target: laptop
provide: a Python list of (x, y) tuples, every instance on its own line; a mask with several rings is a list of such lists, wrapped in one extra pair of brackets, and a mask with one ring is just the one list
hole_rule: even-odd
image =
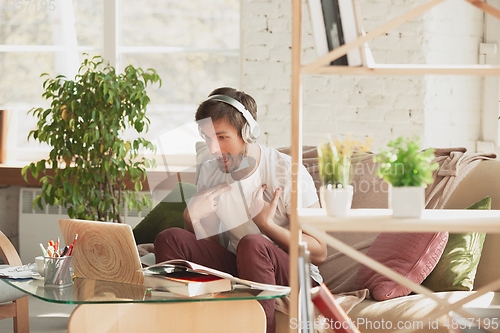
[(138, 271), (141, 267), (141, 263), (131, 226), (126, 224), (90, 221), (73, 219), (59, 219), (58, 221), (65, 245), (69, 245), (73, 243), (76, 233), (78, 235), (73, 254), (73, 269), (76, 277), (117, 282), (144, 285), (144, 280), (143, 273)]

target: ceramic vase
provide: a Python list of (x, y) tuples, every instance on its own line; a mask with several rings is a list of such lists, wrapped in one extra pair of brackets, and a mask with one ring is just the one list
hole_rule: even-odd
[(320, 195), (323, 208), (326, 208), (327, 214), (331, 216), (338, 217), (343, 217), (347, 215), (351, 207), (353, 195), (353, 186), (349, 185), (345, 188), (334, 188), (330, 185), (331, 186), (321, 186), (320, 191)]
[(390, 195), (391, 195), (390, 201), (392, 205), (393, 213), (393, 217), (398, 218), (420, 218), (425, 207), (425, 188), (421, 186), (404, 186), (402, 187), (391, 187)]

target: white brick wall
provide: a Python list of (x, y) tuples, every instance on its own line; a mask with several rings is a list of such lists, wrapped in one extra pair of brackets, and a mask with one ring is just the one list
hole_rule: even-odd
[[(425, 99), (425, 134), (426, 142), (435, 146), (465, 146), (470, 151), (475, 151), (476, 142), (480, 137), (480, 124), (482, 89), (481, 85), (483, 79), (479, 77), (461, 76), (427, 76), (426, 81), (427, 89)], [(478, 50), (483, 38), (483, 12), (463, 1), (453, 0), (442, 4), (429, 13), (426, 36), (424, 47), (428, 63), (478, 64)]]
[[(417, 76), (413, 77), (395, 76), (390, 77), (311, 75), (303, 79), (304, 143), (315, 145), (324, 140), (327, 135), (350, 134), (360, 137), (367, 135), (373, 137), (375, 150), (398, 136), (416, 134), (421, 136), (425, 146), (465, 146), (472, 152), (480, 134), (481, 78), (473, 77), (459, 77)], [(260, 141), (274, 147), (289, 145), (291, 141), (290, 127), (291, 47), (291, 0), (242, 0), (242, 89), (255, 97), (259, 106), (259, 122), (265, 134)], [(477, 51), (483, 35), (482, 12), (461, 0), (449, 0), (422, 16), (403, 25), (372, 41), (370, 47), (377, 63), (477, 63)], [(420, 0), (361, 0), (364, 30), (369, 31), (427, 1)], [(303, 1), (302, 53), (303, 63), (308, 63), (316, 58), (309, 20), (307, 4)]]

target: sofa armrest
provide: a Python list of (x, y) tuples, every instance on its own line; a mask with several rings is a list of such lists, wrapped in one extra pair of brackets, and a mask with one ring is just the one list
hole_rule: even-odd
[[(475, 167), (460, 183), (446, 204), (444, 209), (462, 209), (482, 199), (487, 196), (491, 196), (491, 209), (500, 210), (500, 160), (484, 160)], [(497, 255), (500, 253), (500, 234), (496, 233), (489, 233), (486, 237), (483, 248), (474, 283), (474, 290), (478, 289), (500, 277), (500, 256)]]
[(444, 207), (444, 209), (463, 209), (471, 205), (487, 196), (490, 196), (492, 200), (492, 204), (491, 209), (496, 210), (500, 210), (500, 160), (483, 160), (463, 179), (457, 187)]

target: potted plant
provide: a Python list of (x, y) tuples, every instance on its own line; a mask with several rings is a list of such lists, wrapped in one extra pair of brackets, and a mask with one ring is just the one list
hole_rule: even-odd
[(382, 178), (392, 185), (390, 189), (390, 203), (392, 204), (393, 216), (398, 218), (407, 217), (420, 217), (425, 207), (425, 187), (433, 181), (433, 171), (438, 168), (438, 163), (431, 163), (434, 158), (434, 149), (428, 149), (421, 151), (419, 137), (409, 138), (398, 137), (400, 138), (389, 142), (387, 149), (374, 156), (374, 162), (380, 162), (380, 166), (377, 172), (378, 176)]
[(368, 152), (371, 142), (367, 139), (364, 144), (360, 141), (352, 141), (349, 136), (344, 141), (332, 140), (317, 147), (318, 153), (318, 164), (321, 182), (320, 193), (321, 203), (326, 210), (328, 215), (339, 217), (346, 216), (351, 207), (353, 194), (353, 186), (350, 184), (353, 176), (358, 155), (355, 151), (364, 152)]
[[(42, 208), (42, 202), (52, 205), (61, 205), (67, 208), (69, 217), (88, 220), (121, 222), (122, 211), (125, 204), (131, 209), (137, 207), (140, 211), (143, 206), (152, 204), (145, 194), (139, 200), (138, 195), (146, 176), (146, 168), (155, 167), (155, 161), (139, 156), (139, 152), (143, 149), (155, 152), (155, 146), (149, 141), (141, 137), (128, 142), (121, 138), (126, 129), (133, 128), (137, 133), (148, 132), (149, 120), (144, 113), (150, 100), (145, 89), (147, 85), (161, 81), (155, 70), (151, 69), (145, 70), (128, 65), (120, 75), (109, 64), (105, 65), (102, 57), (96, 56), (91, 59), (85, 58), (74, 80), (70, 80), (61, 75), (54, 78), (47, 78), (43, 84), (44, 92), (42, 96), (51, 102), (50, 109), (34, 108), (28, 112), (38, 119), (37, 128), (31, 131), (28, 136), (52, 147), (48, 159), (44, 159), (24, 167), (21, 172), (26, 180), (28, 171), (36, 179), (40, 178), (42, 193), (33, 202)], [(127, 185), (132, 186), (135, 190), (127, 190)]]

